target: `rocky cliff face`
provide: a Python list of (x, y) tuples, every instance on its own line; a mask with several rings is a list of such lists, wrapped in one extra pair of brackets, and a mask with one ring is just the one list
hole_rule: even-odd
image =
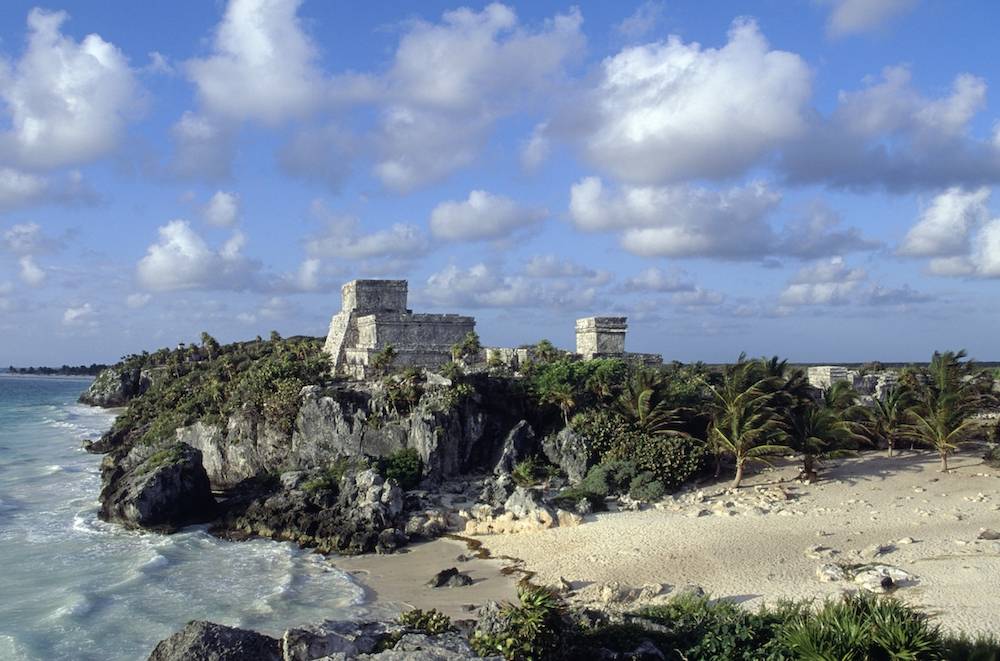
[(126, 406), (130, 400), (146, 392), (158, 375), (152, 370), (136, 368), (131, 368), (125, 365), (116, 365), (103, 370), (95, 379), (87, 390), (80, 396), (78, 401), (84, 404), (107, 408)]
[(187, 444), (178, 443), (162, 448), (136, 446), (123, 456), (118, 458), (108, 455), (102, 465), (101, 518), (133, 528), (142, 528), (171, 532), (185, 525), (209, 521), (216, 513), (216, 504), (211, 492), (208, 477), (202, 465), (202, 454)]

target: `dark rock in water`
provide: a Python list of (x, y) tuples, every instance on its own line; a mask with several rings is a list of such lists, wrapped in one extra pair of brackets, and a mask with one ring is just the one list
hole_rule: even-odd
[(534, 454), (536, 447), (536, 440), (534, 430), (526, 421), (521, 420), (508, 433), (500, 450), (500, 454), (495, 465), (494, 473), (498, 475), (510, 474), (517, 464)]
[(135, 446), (122, 459), (108, 454), (102, 466), (102, 482), (100, 515), (103, 520), (120, 523), (128, 527), (150, 529), (171, 532), (183, 526), (210, 520), (216, 514), (216, 503), (212, 495), (208, 478), (201, 462), (201, 452), (181, 442), (164, 447)]
[(427, 584), (428, 587), (436, 588), (449, 587), (463, 587), (473, 584), (473, 579), (467, 575), (462, 573), (456, 568), (452, 567), (438, 572)]
[(547, 437), (542, 444), (543, 451), (547, 459), (564, 471), (571, 483), (576, 483), (584, 478), (592, 463), (592, 455), (584, 439), (578, 435), (570, 428), (566, 427), (557, 434)]
[(149, 370), (143, 370), (139, 368), (130, 368), (120, 365), (107, 368), (101, 371), (85, 392), (80, 395), (78, 401), (84, 404), (107, 408), (125, 406), (132, 399), (146, 392), (153, 383), (153, 373)]
[(316, 471), (295, 482), (294, 488), (284, 490), (278, 480), (270, 482), (248, 481), (226, 505), (226, 511), (212, 531), (230, 538), (235, 532), (291, 541), (326, 552), (357, 554), (375, 551), (383, 553), (393, 552), (409, 540), (399, 529), (403, 522), (403, 492), (394, 480), (385, 480), (374, 470), (366, 469), (358, 472), (349, 471), (336, 483), (330, 482), (328, 477)]
[(159, 642), (150, 655), (148, 661), (282, 661), (281, 647), (278, 640), (254, 631), (235, 628), (204, 621), (191, 621), (182, 630)]

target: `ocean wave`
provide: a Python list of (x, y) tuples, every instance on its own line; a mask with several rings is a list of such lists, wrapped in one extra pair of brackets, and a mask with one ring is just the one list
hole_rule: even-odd
[(81, 593), (71, 593), (66, 603), (55, 610), (53, 614), (53, 618), (60, 619), (69, 617), (72, 618), (79, 618), (85, 616), (92, 611), (95, 605), (94, 597)]
[(168, 566), (171, 564), (171, 560), (167, 557), (154, 550), (151, 557), (140, 565), (138, 569), (139, 572), (144, 574), (158, 570)]
[(100, 520), (97, 516), (97, 507), (90, 507), (76, 513), (73, 518), (72, 529), (77, 532), (92, 535), (108, 535), (118, 530), (114, 525)]

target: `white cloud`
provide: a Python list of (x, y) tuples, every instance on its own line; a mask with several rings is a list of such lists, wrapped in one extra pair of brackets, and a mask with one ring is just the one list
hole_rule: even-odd
[(548, 157), (551, 148), (550, 139), (547, 134), (548, 122), (543, 122), (536, 125), (528, 139), (522, 144), (520, 155), (521, 165), (524, 170), (528, 172), (533, 172), (537, 170)]
[(930, 301), (931, 297), (913, 290), (907, 284), (900, 288), (887, 288), (870, 282), (869, 277), (864, 269), (849, 267), (841, 257), (835, 257), (803, 268), (795, 275), (779, 297), (779, 305), (792, 307), (805, 306), (840, 306), (844, 305), (877, 306), (906, 305)]
[(838, 213), (821, 201), (815, 201), (808, 206), (802, 216), (788, 223), (779, 234), (778, 245), (775, 252), (803, 259), (810, 259), (833, 255), (843, 255), (854, 252), (877, 250), (882, 244), (877, 241), (864, 238), (859, 229), (852, 227), (840, 229), (842, 219)]
[(1000, 150), (991, 140), (975, 137), (971, 132), (972, 120), (985, 106), (987, 85), (984, 80), (969, 74), (959, 74), (953, 81), (951, 91), (941, 97), (928, 98), (914, 88), (910, 69), (896, 66), (884, 68), (881, 78), (866, 80), (866, 86), (860, 90), (840, 93), (837, 107), (828, 118), (815, 116), (809, 131), (784, 149), (778, 165), (789, 181), (796, 184), (823, 183), (840, 188), (857, 189), (880, 187), (899, 192), (925, 188), (939, 188), (957, 185), (969, 187), (1000, 181)]
[(365, 233), (361, 221), (354, 217), (331, 213), (320, 203), (313, 203), (313, 214), (325, 221), (325, 227), (322, 232), (307, 238), (306, 243), (307, 253), (315, 257), (334, 257), (354, 260), (378, 258), (400, 258), (407, 260), (420, 256), (429, 249), (429, 242), (425, 234), (416, 226), (407, 224), (397, 223), (388, 228)]
[(36, 223), (24, 223), (14, 225), (4, 233), (3, 238), (5, 247), (16, 255), (29, 255), (52, 249), (56, 246), (56, 242), (43, 234), (41, 226)]
[(635, 11), (615, 26), (615, 30), (626, 39), (635, 40), (644, 37), (654, 29), (663, 17), (664, 5), (662, 1), (647, 0), (638, 6)]
[(176, 175), (183, 177), (216, 180), (227, 177), (230, 172), (235, 137), (233, 127), (207, 117), (187, 111), (170, 129), (175, 142), (175, 152), (171, 168)]
[(571, 280), (546, 281), (517, 275), (505, 275), (497, 267), (480, 263), (467, 268), (450, 265), (430, 276), (422, 293), (431, 303), (447, 307), (482, 308), (549, 308), (580, 309), (592, 305), (597, 295), (597, 288), (593, 286), (582, 286)]
[(137, 268), (138, 281), (146, 289), (162, 291), (190, 289), (226, 289), (241, 290), (251, 288), (255, 285), (259, 265), (243, 256), (241, 252), (246, 238), (239, 232), (234, 233), (218, 251), (212, 250), (204, 240), (183, 220), (174, 220), (159, 228), (159, 240), (148, 248), (146, 256), (139, 261)]
[(583, 151), (593, 164), (630, 183), (651, 184), (697, 177), (724, 177), (740, 173), (766, 154), (806, 130), (803, 113), (811, 91), (811, 75), (807, 64), (796, 54), (771, 49), (754, 21), (738, 20), (730, 28), (728, 41), (721, 49), (705, 48), (696, 43), (686, 44), (674, 35), (664, 42), (627, 48), (603, 62), (600, 80), (584, 102), (577, 104), (590, 127), (583, 139)]
[(42, 197), (47, 188), (47, 182), (44, 178), (9, 168), (0, 168), (0, 211), (5, 211), (30, 204)]
[(622, 288), (628, 292), (693, 292), (698, 291), (686, 272), (676, 269), (668, 272), (655, 267), (651, 267), (626, 280)]
[(523, 105), (525, 101), (540, 92), (549, 92), (561, 77), (565, 63), (581, 50), (585, 40), (580, 29), (582, 18), (576, 9), (547, 20), (540, 29), (532, 30), (520, 26), (513, 9), (495, 2), (478, 12), (465, 8), (445, 12), (439, 24), (415, 20), (399, 42), (392, 66), (382, 80), (383, 94), (388, 103), (381, 112), (381, 125), (377, 142), (380, 155), (374, 171), (387, 187), (403, 193), (441, 179), (474, 161), (496, 120)]
[(990, 188), (984, 187), (973, 190), (966, 190), (955, 187), (938, 194), (922, 212), (916, 224), (910, 229), (899, 248), (898, 253), (907, 256), (940, 257), (954, 257), (969, 253), (971, 234), (989, 218), (990, 212), (988, 206), (990, 195)]
[(149, 293), (134, 293), (126, 296), (126, 305), (132, 309), (140, 309), (145, 307), (151, 301), (152, 297)]
[(95, 34), (87, 35), (80, 43), (62, 34), (59, 29), (68, 18), (66, 12), (48, 12), (35, 8), (28, 14), (28, 46), (21, 58), (14, 62), (0, 60), (0, 95), (9, 114), (10, 129), (0, 133), (0, 157), (25, 168), (49, 168), (88, 162), (110, 152), (117, 146), (129, 115), (137, 110), (139, 92), (127, 59), (117, 47)]
[(34, 262), (34, 257), (30, 255), (25, 255), (19, 258), (20, 271), (19, 272), (21, 279), (30, 286), (35, 287), (41, 286), (46, 280), (46, 272)]
[(689, 291), (679, 291), (672, 294), (669, 300), (675, 305), (693, 307), (713, 306), (720, 305), (725, 301), (725, 295), (720, 292), (706, 289), (700, 287), (696, 287)]
[(70, 307), (65, 310), (63, 317), (63, 324), (66, 326), (78, 327), (83, 326), (92, 326), (96, 325), (96, 311), (93, 305), (89, 302), (75, 307)]
[(525, 276), (533, 278), (583, 278), (605, 280), (611, 275), (606, 272), (594, 270), (567, 259), (562, 259), (552, 254), (536, 255), (532, 257), (525, 263), (523, 272)]
[(907, 11), (916, 5), (916, 0), (828, 0), (832, 7), (827, 26), (827, 30), (831, 37), (838, 37), (870, 31), (879, 28), (893, 18)]
[(570, 215), (577, 228), (586, 231), (621, 230), (621, 244), (626, 250), (641, 256), (673, 256), (677, 257), (708, 256), (738, 259), (763, 257), (772, 247), (773, 232), (764, 219), (779, 203), (781, 196), (759, 184), (719, 192), (682, 185), (662, 187), (623, 187), (617, 191), (606, 191), (600, 179), (589, 176), (571, 188)]
[(800, 270), (781, 294), (780, 303), (784, 305), (841, 305), (857, 301), (856, 293), (868, 277), (864, 269), (847, 267), (842, 258), (836, 257)]
[(318, 49), (304, 30), (296, 14), (302, 0), (230, 0), (224, 16), (213, 37), (213, 53), (206, 58), (189, 60), (184, 67), (197, 88), (202, 107), (210, 114), (234, 120), (255, 120), (271, 124), (309, 114), (323, 102), (328, 92), (328, 85), (317, 65)]
[(512, 199), (480, 190), (472, 190), (465, 201), (446, 201), (439, 204), (432, 210), (430, 221), (431, 233), (437, 238), (456, 241), (468, 241), (509, 238), (514, 231), (537, 224), (547, 216), (547, 210), (521, 206)]
[(216, 192), (202, 210), (205, 220), (211, 225), (219, 227), (228, 227), (236, 224), (240, 215), (240, 198), (238, 194), (221, 191)]

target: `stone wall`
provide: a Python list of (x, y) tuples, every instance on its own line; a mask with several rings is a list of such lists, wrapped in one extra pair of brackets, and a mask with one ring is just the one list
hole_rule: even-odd
[(403, 313), (407, 312), (408, 283), (404, 280), (354, 280), (342, 286), (342, 310), (354, 310), (360, 312), (371, 312), (390, 311)]

